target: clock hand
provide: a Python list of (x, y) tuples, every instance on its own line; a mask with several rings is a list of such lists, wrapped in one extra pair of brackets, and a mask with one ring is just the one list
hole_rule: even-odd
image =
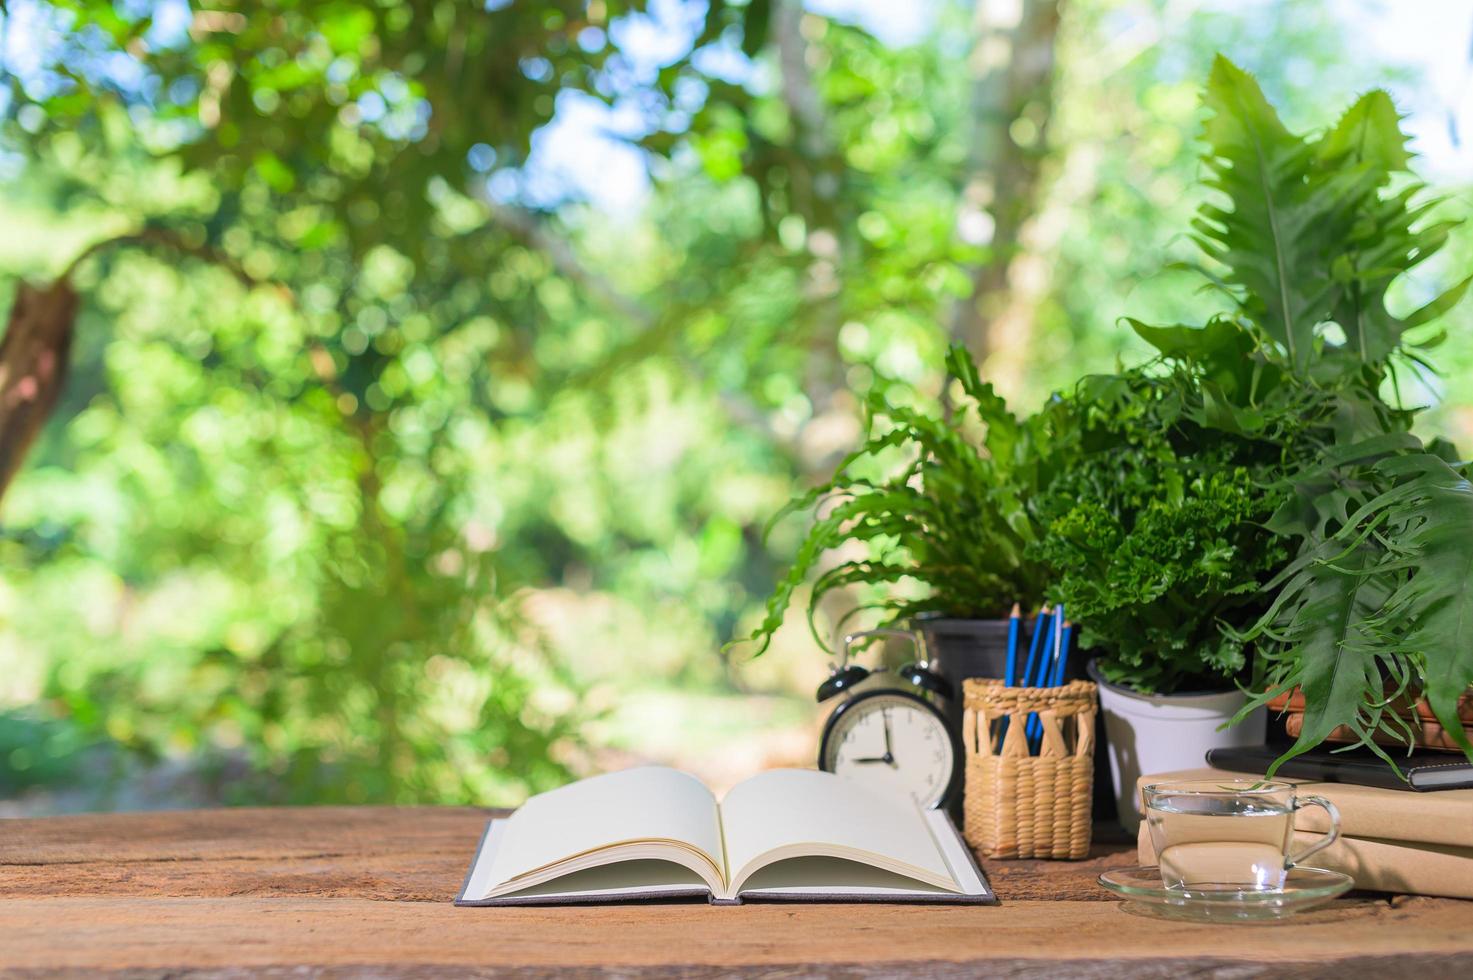
[(884, 725), (885, 751), (882, 761), (894, 767), (895, 763), (891, 743), (891, 730), (889, 714), (888, 710), (882, 712), (882, 717)]
[(857, 758), (850, 760), (855, 764), (878, 763), (886, 763), (893, 764), (893, 758), (888, 755), (877, 757), (871, 757)]

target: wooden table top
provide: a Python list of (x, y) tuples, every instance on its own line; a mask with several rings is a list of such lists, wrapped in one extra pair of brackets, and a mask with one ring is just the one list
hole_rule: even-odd
[(995, 907), (752, 904), (738, 907), (674, 904), (557, 908), (455, 908), (450, 904), (490, 811), (462, 808), (326, 808), (242, 809), (0, 820), (0, 975), (46, 976), (96, 970), (138, 976), (221, 974), (541, 976), (610, 975), (755, 976), (1033, 976), (1360, 977), (1473, 975), (1473, 901), (1353, 894), (1288, 922), (1262, 925), (1206, 925), (1165, 921), (1129, 913), (1093, 880), (1102, 868), (1134, 864), (1134, 850), (1121, 843), (1097, 847), (1095, 857), (1083, 862), (989, 861), (985, 868), (1003, 904)]

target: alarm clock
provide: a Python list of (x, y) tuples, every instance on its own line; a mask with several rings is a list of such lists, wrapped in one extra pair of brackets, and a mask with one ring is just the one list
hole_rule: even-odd
[(951, 697), (950, 685), (923, 661), (905, 665), (896, 673), (897, 683), (855, 692), (860, 683), (884, 673), (883, 667), (873, 673), (850, 662), (852, 644), (861, 638), (881, 635), (907, 638), (916, 646), (915, 634), (897, 629), (877, 629), (844, 635), (841, 662), (831, 667), (830, 675), (816, 691), (820, 704), (840, 695), (845, 696), (825, 722), (819, 749), (818, 766), (890, 797), (911, 798), (925, 808), (945, 806), (961, 783), (962, 755), (955, 733), (948, 726), (936, 699)]

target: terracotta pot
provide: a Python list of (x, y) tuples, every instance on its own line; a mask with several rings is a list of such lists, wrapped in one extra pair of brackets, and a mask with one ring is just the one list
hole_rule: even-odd
[[(1414, 745), (1421, 749), (1461, 753), (1462, 749), (1440, 723), (1424, 698), (1413, 701), (1404, 695), (1388, 706), (1406, 721), (1414, 734)], [(1273, 712), (1285, 712), (1285, 733), (1292, 738), (1297, 738), (1302, 730), (1305, 699), (1301, 689), (1296, 687), (1293, 691), (1272, 699), (1267, 706)], [(1459, 698), (1458, 713), (1466, 737), (1473, 740), (1473, 690)], [(1324, 740), (1328, 743), (1346, 744), (1360, 742), (1359, 738), (1345, 725), (1334, 729)], [(1372, 737), (1378, 744), (1405, 749), (1406, 743), (1399, 738), (1378, 729)]]

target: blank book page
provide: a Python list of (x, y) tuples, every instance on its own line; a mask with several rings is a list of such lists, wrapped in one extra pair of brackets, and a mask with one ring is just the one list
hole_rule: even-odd
[(714, 796), (701, 782), (686, 773), (663, 767), (641, 767), (594, 777), (532, 797), (508, 819), (505, 834), (488, 877), (495, 885), (578, 855), (628, 841), (668, 839), (683, 842), (710, 856), (719, 870), (722, 864), (722, 845)]

